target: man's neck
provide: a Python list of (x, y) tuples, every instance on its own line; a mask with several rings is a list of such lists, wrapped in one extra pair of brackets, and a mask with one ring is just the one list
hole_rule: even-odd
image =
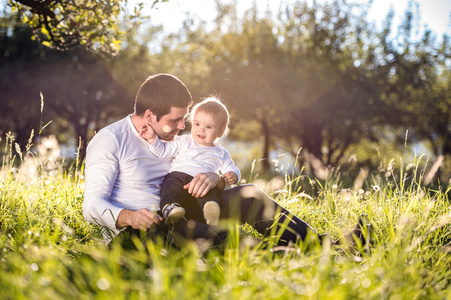
[(139, 116), (135, 113), (133, 113), (130, 117), (133, 125), (134, 125), (135, 130), (139, 133), (139, 128), (143, 127), (143, 126), (145, 122), (144, 117), (140, 116)]

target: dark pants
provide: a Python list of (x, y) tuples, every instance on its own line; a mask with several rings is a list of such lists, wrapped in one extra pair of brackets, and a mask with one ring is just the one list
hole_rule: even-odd
[[(277, 235), (276, 239), (277, 245), (288, 245), (291, 241), (295, 243), (306, 238), (309, 233), (317, 236), (319, 241), (322, 241), (321, 237), (317, 235), (316, 231), (307, 224), (274, 201), (267, 195), (256, 185), (248, 184), (226, 190), (221, 193), (221, 219), (235, 219), (241, 224), (247, 223), (264, 236), (269, 236), (273, 233)], [(151, 237), (161, 236), (166, 239), (169, 237), (176, 240), (191, 240), (202, 239), (207, 240), (214, 246), (218, 246), (224, 243), (227, 239), (229, 235), (229, 231), (223, 228), (207, 225), (194, 197), (186, 197), (181, 204), (185, 207), (186, 211), (185, 219), (180, 220), (173, 225), (159, 224), (153, 231), (149, 230), (146, 234)], [(136, 230), (130, 229), (127, 233), (138, 234), (143, 234)]]
[[(187, 174), (182, 172), (172, 172), (167, 174), (163, 182), (161, 189), (161, 193), (160, 210), (162, 210), (166, 205), (174, 203), (178, 203), (185, 207), (184, 203), (190, 200), (192, 196), (188, 194), (188, 190), (184, 189), (185, 185), (192, 181), (193, 176)], [(202, 210), (206, 202), (210, 201), (214, 201), (221, 205), (221, 199), (220, 194), (217, 188), (213, 188), (203, 197), (196, 198), (198, 207)]]

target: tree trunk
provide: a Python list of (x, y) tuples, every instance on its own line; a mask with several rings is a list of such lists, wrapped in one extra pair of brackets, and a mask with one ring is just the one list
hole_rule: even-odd
[(262, 132), (264, 140), (263, 145), (263, 154), (262, 167), (262, 171), (265, 173), (270, 171), (270, 163), (269, 159), (270, 153), (269, 155), (270, 141), (270, 131), (269, 126), (265, 118), (263, 117), (262, 121), (261, 119)]
[(309, 130), (308, 128), (307, 138), (304, 142), (306, 146), (308, 152), (312, 154), (318, 159), (322, 162), (324, 163), (323, 158), (322, 149), (323, 139), (322, 141), (321, 127), (317, 126), (310, 126)]
[[(445, 137), (443, 147), (442, 153), (444, 157), (444, 159), (445, 163), (450, 156), (451, 158), (451, 132), (448, 131), (445, 135), (446, 135), (446, 139)], [(438, 177), (441, 181), (442, 180), (443, 170), (442, 166), (441, 168), (440, 166), (437, 172), (437, 179)], [(448, 184), (450, 179), (448, 178), (443, 178), (443, 182), (446, 184), (444, 185)]]

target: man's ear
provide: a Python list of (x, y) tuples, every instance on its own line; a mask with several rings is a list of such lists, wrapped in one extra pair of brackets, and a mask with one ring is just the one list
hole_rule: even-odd
[(144, 116), (146, 121), (151, 124), (155, 122), (157, 122), (157, 117), (153, 112), (148, 109), (145, 112)]

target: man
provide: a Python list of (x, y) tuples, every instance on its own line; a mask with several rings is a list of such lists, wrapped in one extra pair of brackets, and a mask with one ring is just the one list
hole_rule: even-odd
[[(185, 186), (193, 197), (181, 200), (187, 207), (186, 219), (170, 225), (163, 224), (159, 209), (160, 186), (170, 167), (170, 160), (157, 158), (149, 152), (147, 142), (141, 136), (148, 126), (151, 126), (160, 139), (170, 141), (185, 127), (185, 118), (192, 103), (192, 97), (186, 86), (177, 77), (167, 74), (158, 74), (149, 77), (141, 86), (136, 96), (134, 113), (121, 120), (106, 127), (98, 132), (88, 145), (85, 166), (85, 196), (83, 206), (83, 215), (88, 222), (101, 225), (104, 238), (107, 243), (117, 236), (126, 233), (141, 236), (144, 231), (151, 236), (158, 234), (166, 236), (171, 232), (186, 239), (206, 239), (218, 246), (227, 239), (228, 231), (205, 224), (194, 197), (202, 197), (213, 187), (224, 189), (224, 180), (215, 173), (198, 173), (191, 182)], [(222, 192), (221, 218), (236, 218), (242, 223), (247, 222), (264, 235), (268, 235), (272, 229), (279, 233), (278, 244), (283, 245), (305, 239), (308, 233), (317, 234), (310, 226), (280, 206), (254, 185), (243, 185)], [(352, 233), (361, 238), (362, 219)]]

